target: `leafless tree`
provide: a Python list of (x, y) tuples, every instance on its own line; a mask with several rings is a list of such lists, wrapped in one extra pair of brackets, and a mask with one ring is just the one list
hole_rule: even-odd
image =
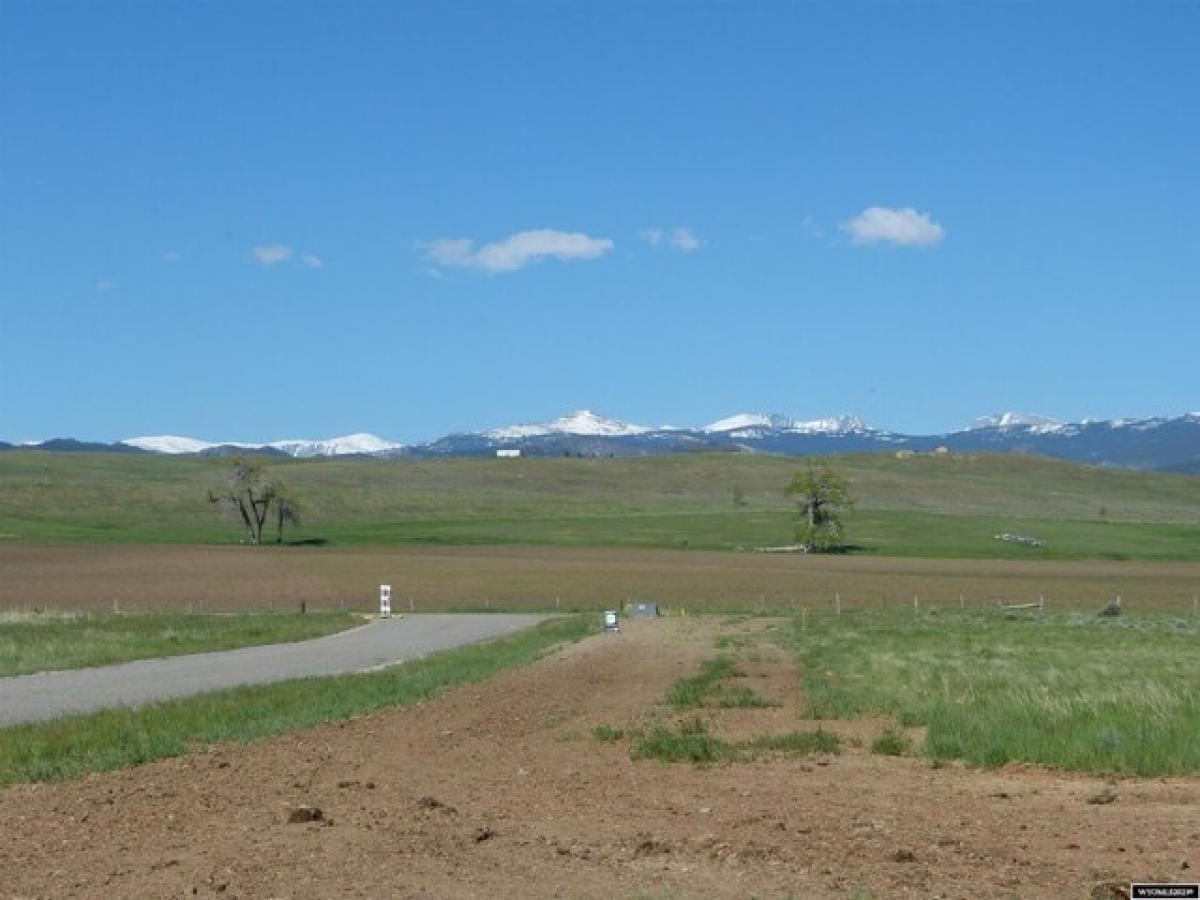
[(209, 491), (209, 500), (226, 514), (239, 516), (247, 529), (251, 542), (256, 545), (261, 543), (264, 523), (277, 499), (276, 487), (265, 475), (262, 464), (259, 460), (238, 456), (231, 461), (226, 482), (220, 489)]

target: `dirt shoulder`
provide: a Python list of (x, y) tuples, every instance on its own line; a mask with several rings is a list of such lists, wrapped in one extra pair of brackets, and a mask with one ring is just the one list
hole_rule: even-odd
[[(0, 897), (550, 897), (945, 896), (1087, 897), (1098, 882), (1151, 878), (1195, 879), (1200, 871), (1200, 780), (1108, 781), (1020, 770), (980, 773), (953, 766), (935, 770), (918, 760), (878, 757), (853, 747), (834, 757), (761, 760), (708, 767), (630, 760), (626, 743), (593, 740), (595, 725), (636, 726), (672, 717), (659, 705), (668, 687), (712, 656), (718, 636), (748, 634), (747, 682), (783, 706), (706, 714), (717, 734), (739, 737), (811, 727), (798, 719), (796, 676), (789, 660), (756, 637), (770, 622), (675, 619), (627, 623), (620, 635), (599, 635), (530, 666), (424, 704), (247, 746), (204, 749), (189, 757), (61, 785), (16, 787), (0, 793)], [(302, 805), (321, 809), (321, 821), (288, 822)], [(1115, 803), (1087, 803), (1106, 787), (1116, 794)], [(849, 738), (863, 724), (838, 725)]]

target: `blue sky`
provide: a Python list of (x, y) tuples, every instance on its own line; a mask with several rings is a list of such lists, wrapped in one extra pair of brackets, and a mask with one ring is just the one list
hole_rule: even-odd
[(849, 412), (894, 431), (939, 432), (1006, 408), (1072, 418), (1181, 413), (1200, 408), (1200, 53), (1200, 4), (506, 3), (0, 3), (0, 440), (73, 436), (107, 440), (160, 432), (245, 441), (369, 431), (400, 441), (556, 416), (582, 406), (642, 424), (701, 424), (738, 411), (777, 411), (804, 418)]

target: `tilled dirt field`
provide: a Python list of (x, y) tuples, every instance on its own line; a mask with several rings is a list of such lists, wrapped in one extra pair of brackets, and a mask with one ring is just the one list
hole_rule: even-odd
[[(840, 756), (766, 759), (708, 767), (630, 760), (626, 742), (601, 743), (591, 736), (595, 725), (629, 727), (674, 717), (660, 705), (668, 686), (715, 654), (714, 640), (722, 634), (769, 633), (770, 621), (667, 620), (630, 622), (619, 635), (598, 635), (531, 666), (420, 705), (247, 746), (201, 749), (189, 757), (61, 785), (16, 787), (0, 793), (0, 895), (20, 897), (934, 897), (1119, 897), (1100, 885), (1140, 878), (1195, 880), (1200, 872), (1200, 780), (1107, 780), (1023, 770), (981, 773), (954, 766), (933, 770), (920, 760), (879, 757), (850, 746)], [(796, 670), (781, 652), (752, 641), (741, 665), (753, 690), (783, 702), (782, 707), (702, 712), (716, 735), (737, 738), (814, 727), (800, 720)], [(826, 725), (868, 745), (880, 722)], [(293, 822), (302, 806), (320, 808), (320, 819)]]
[(298, 608), (302, 600), (311, 609), (343, 608), (370, 611), (376, 607), (379, 583), (392, 583), (396, 607), (420, 612), (499, 608), (532, 612), (558, 608), (599, 610), (637, 599), (691, 611), (770, 608), (832, 611), (836, 594), (844, 607), (910, 608), (917, 594), (923, 606), (995, 607), (998, 602), (1029, 602), (1044, 596), (1052, 609), (1098, 609), (1120, 594), (1130, 609), (1195, 613), (1200, 563), (1173, 562), (932, 559), (545, 546), (282, 547), (111, 545), (9, 546), (0, 541), (0, 611), (227, 611)]

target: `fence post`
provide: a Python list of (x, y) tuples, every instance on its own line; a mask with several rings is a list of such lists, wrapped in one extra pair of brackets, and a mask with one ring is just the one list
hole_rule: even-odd
[(840, 593), (835, 592), (835, 605), (836, 613), (840, 616), (841, 612)]
[(914, 608), (914, 612), (919, 613), (919, 595), (914, 594), (913, 603)]
[(965, 608), (965, 599), (964, 595), (960, 592), (960, 608)]

